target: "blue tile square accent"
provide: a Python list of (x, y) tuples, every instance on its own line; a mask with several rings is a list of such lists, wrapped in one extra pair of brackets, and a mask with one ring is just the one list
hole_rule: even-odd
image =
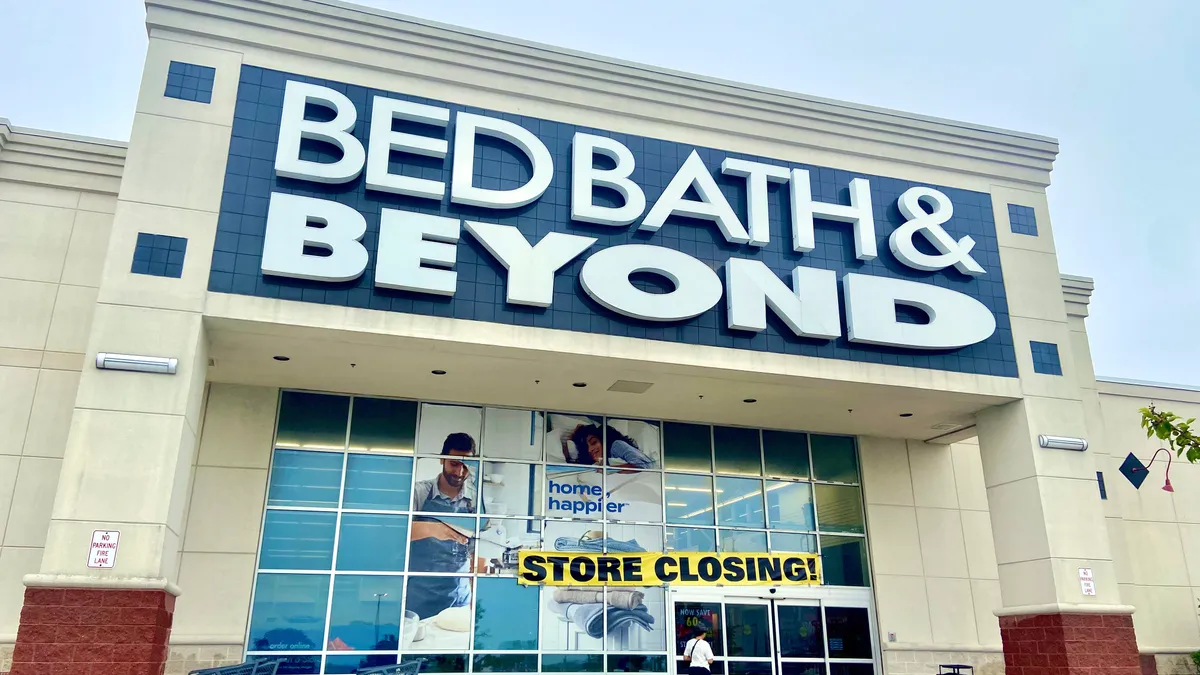
[(1105, 482), (1103, 473), (1099, 471), (1096, 472), (1100, 496), (1101, 500), (1107, 500), (1107, 494)]
[(1061, 376), (1062, 371), (1058, 348), (1057, 344), (1034, 341), (1030, 341), (1030, 346), (1033, 359), (1034, 370), (1036, 373)]
[(215, 78), (215, 68), (211, 67), (171, 61), (169, 67), (168, 76), (164, 96), (208, 104), (211, 100), (213, 85)]
[(187, 238), (145, 233), (139, 233), (133, 257), (131, 273), (174, 278), (181, 278), (187, 243)]
[(1031, 207), (1013, 204), (1008, 204), (1010, 228), (1013, 233), (1034, 236), (1038, 236), (1037, 226), (1034, 209)]

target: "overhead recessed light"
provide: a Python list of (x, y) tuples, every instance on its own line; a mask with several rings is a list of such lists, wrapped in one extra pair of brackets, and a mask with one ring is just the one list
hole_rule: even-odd
[(431, 370), (431, 374), (437, 375), (439, 376), (447, 374), (447, 371), (439, 369)]
[(586, 382), (576, 382), (572, 384), (572, 386), (578, 388), (583, 388), (587, 386), (588, 386)]
[(914, 413), (903, 413), (899, 414), (900, 417), (905, 418), (912, 417)]
[(273, 356), (273, 359), (277, 361), (284, 362), (290, 361), (290, 357), (279, 355), (275, 355), (277, 356)]
[(743, 399), (743, 403), (756, 403), (758, 399), (752, 398), (745, 398), (747, 399)]

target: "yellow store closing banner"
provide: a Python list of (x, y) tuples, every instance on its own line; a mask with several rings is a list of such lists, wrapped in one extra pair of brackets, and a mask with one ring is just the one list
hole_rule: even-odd
[(569, 553), (521, 550), (519, 554), (518, 582), (525, 585), (588, 586), (727, 585), (735, 586), (756, 585), (789, 585), (800, 586), (821, 584), (819, 556), (809, 553), (767, 554), (707, 553), (686, 552), (678, 553)]

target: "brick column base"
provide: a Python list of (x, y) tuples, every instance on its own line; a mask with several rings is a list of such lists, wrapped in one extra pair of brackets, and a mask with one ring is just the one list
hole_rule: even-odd
[(63, 588), (26, 588), (10, 675), (162, 675), (165, 668), (175, 597), (164, 590)]
[(1005, 675), (1142, 675), (1131, 614), (1039, 614), (999, 617), (1005, 662)]

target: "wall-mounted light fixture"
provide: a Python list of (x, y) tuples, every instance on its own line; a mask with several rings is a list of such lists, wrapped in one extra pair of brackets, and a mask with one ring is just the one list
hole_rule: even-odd
[(176, 374), (178, 362), (176, 358), (142, 356), (134, 355), (118, 354), (99, 352), (96, 356), (96, 367), (100, 369), (117, 370), (172, 375)]
[[(1144, 468), (1135, 466), (1129, 470), (1134, 474), (1141, 472), (1148, 472), (1150, 467), (1157, 459), (1160, 453), (1165, 453), (1167, 458), (1167, 467), (1165, 473), (1165, 483), (1162, 490), (1168, 492), (1175, 492), (1169, 477), (1169, 473), (1171, 466), (1172, 459), (1171, 452), (1164, 448), (1160, 448), (1155, 452), (1150, 461)], [(1140, 481), (1135, 487), (1140, 487)]]
[(1045, 435), (1039, 435), (1038, 440), (1040, 447), (1050, 449), (1055, 449), (1077, 451), (1086, 451), (1088, 447), (1088, 443), (1086, 439), (1079, 438)]

